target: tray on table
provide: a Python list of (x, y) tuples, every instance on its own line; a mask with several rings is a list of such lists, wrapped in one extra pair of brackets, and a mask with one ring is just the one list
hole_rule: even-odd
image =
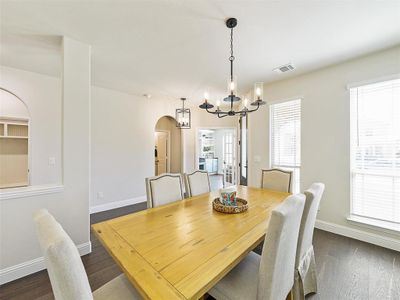
[(232, 206), (225, 205), (220, 202), (219, 198), (215, 198), (212, 203), (213, 207), (213, 209), (217, 211), (222, 213), (233, 214), (241, 213), (247, 210), (248, 208), (248, 201), (241, 198), (236, 198), (237, 204), (236, 206), (230, 205)]

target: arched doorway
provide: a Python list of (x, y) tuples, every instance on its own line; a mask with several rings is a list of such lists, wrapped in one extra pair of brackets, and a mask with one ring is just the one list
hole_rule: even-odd
[(181, 135), (181, 130), (176, 127), (176, 120), (169, 116), (162, 116), (157, 122), (155, 128), (155, 169), (155, 175), (159, 175), (165, 173), (181, 173), (182, 167), (182, 158)]

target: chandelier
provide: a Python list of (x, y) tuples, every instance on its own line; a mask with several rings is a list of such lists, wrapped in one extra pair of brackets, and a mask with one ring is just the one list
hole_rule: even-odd
[(230, 66), (230, 76), (228, 82), (228, 96), (223, 99), (224, 102), (230, 103), (230, 109), (226, 111), (220, 110), (220, 101), (216, 101), (216, 109), (212, 111), (213, 105), (208, 102), (208, 95), (209, 94), (205, 93), (204, 98), (204, 103), (199, 106), (201, 109), (205, 109), (209, 113), (214, 114), (221, 118), (228, 116), (246, 116), (248, 113), (253, 112), (258, 110), (260, 106), (266, 104), (266, 102), (262, 100), (263, 87), (263, 83), (260, 82), (255, 84), (255, 99), (250, 105), (255, 108), (248, 108), (249, 104), (247, 98), (244, 98), (243, 103), (243, 108), (240, 110), (234, 110), (234, 103), (242, 100), (237, 94), (237, 83), (235, 78), (233, 74), (233, 64), (235, 59), (233, 51), (233, 30), (237, 23), (237, 18), (230, 18), (226, 20), (226, 25), (230, 30), (230, 54), (229, 58)]
[(186, 98), (180, 98), (181, 101), (182, 99), (182, 108), (180, 108), (176, 109), (176, 127), (180, 128), (181, 129), (190, 129), (191, 127), (191, 113), (189, 108), (185, 108), (185, 104)]

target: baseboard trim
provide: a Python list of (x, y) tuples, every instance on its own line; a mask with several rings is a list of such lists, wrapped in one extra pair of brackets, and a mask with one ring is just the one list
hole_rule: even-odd
[[(0, 270), (0, 285), (1, 285), (26, 276), (37, 272), (46, 269), (44, 260), (43, 256), (35, 259), (16, 265)], [(88, 243), (81, 244), (77, 246), (79, 252), (81, 256), (91, 253), (91, 242), (86, 242)]]
[(319, 220), (316, 220), (315, 227), (319, 229), (337, 234), (373, 244), (400, 252), (400, 240), (380, 235), (373, 233), (360, 230), (349, 227), (328, 222)]
[(129, 199), (118, 201), (116, 201), (100, 205), (90, 207), (90, 214), (105, 211), (122, 207), (139, 203), (144, 202), (148, 201), (147, 200), (146, 196), (139, 196), (141, 197), (137, 197)]

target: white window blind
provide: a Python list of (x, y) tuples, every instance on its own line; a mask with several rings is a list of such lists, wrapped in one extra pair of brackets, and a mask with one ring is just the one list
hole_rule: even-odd
[(400, 224), (400, 79), (386, 81), (367, 85), (350, 89), (351, 113), (351, 215), (389, 222), (395, 225)]
[(300, 185), (301, 149), (300, 145), (301, 139), (301, 99), (298, 99), (270, 105), (270, 124), (271, 166), (273, 168), (279, 168), (293, 171), (293, 192), (297, 193), (300, 189)]

